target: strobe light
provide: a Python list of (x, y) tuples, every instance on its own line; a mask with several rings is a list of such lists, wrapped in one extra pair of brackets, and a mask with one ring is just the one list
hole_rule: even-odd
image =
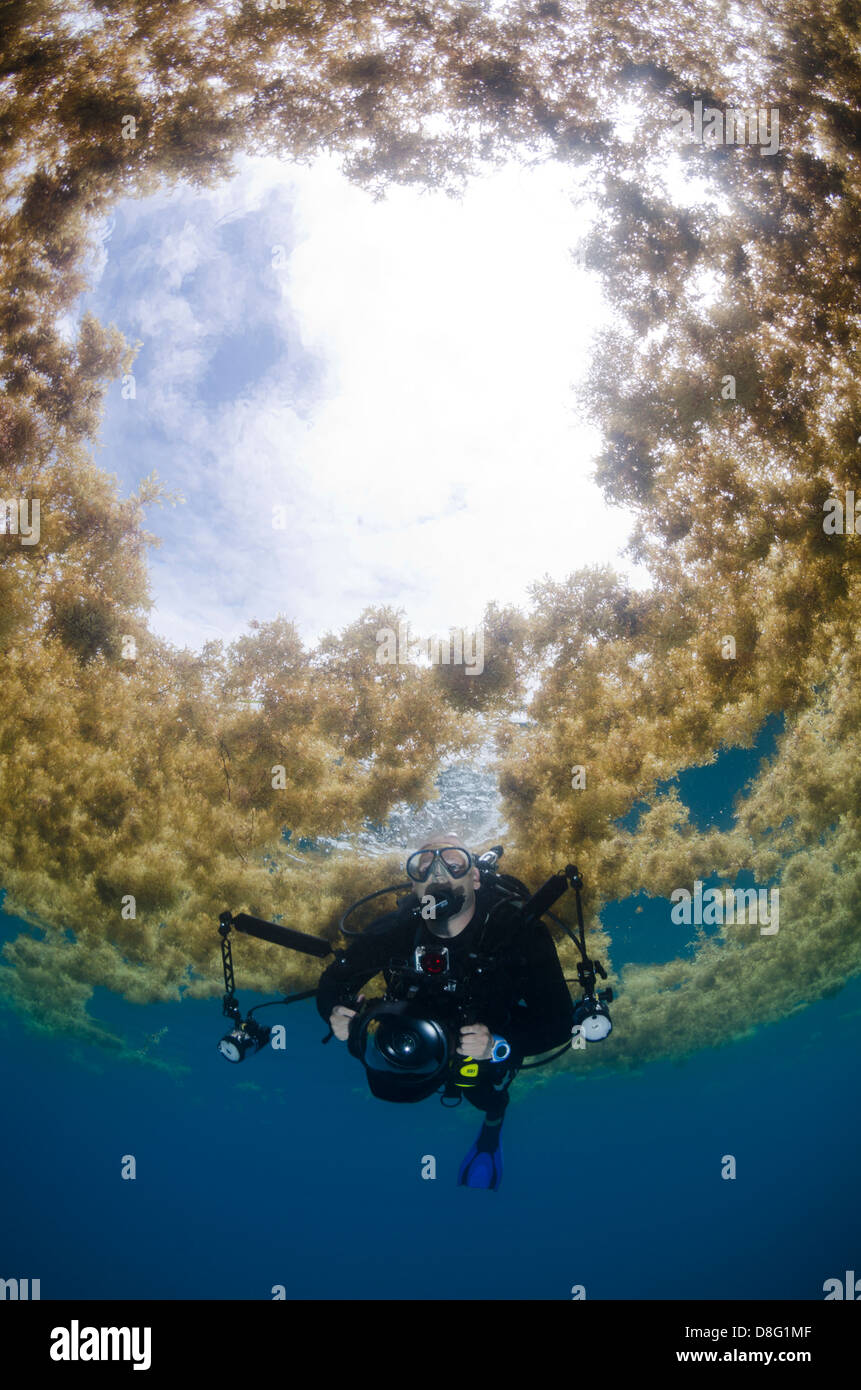
[(268, 1044), (272, 1028), (257, 1023), (250, 1017), (245, 1023), (237, 1027), (219, 1041), (217, 1050), (229, 1061), (235, 1063), (243, 1061), (247, 1055), (257, 1053)]
[(611, 987), (596, 992), (596, 974), (606, 980), (606, 972), (599, 961), (584, 957), (578, 964), (578, 978), (585, 995), (574, 1007), (572, 1037), (581, 1037), (587, 1041), (600, 1041), (608, 1036), (612, 1028), (608, 1005), (614, 999)]
[(607, 1037), (613, 1028), (607, 1005), (603, 1000), (592, 998), (582, 1000), (575, 1006), (572, 1036), (581, 1036), (587, 1041), (599, 1041)]

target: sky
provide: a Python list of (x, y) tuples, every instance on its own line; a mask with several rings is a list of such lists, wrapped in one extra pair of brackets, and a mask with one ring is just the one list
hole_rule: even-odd
[(252, 619), (289, 618), (308, 642), (350, 624), (371, 604), (405, 609), (411, 638), (445, 633), (452, 624), (474, 629), (489, 601), (527, 605), (529, 585), (547, 575), (558, 580), (585, 564), (610, 563), (641, 585), (646, 578), (620, 555), (632, 528), (632, 514), (608, 506), (590, 479), (600, 440), (578, 415), (573, 390), (588, 370), (593, 334), (610, 319), (595, 276), (578, 265), (575, 253), (593, 215), (572, 170), (553, 162), (531, 169), (509, 166), (473, 180), (461, 198), (394, 187), (381, 202), (348, 183), (330, 158), (297, 167), (272, 158), (241, 156), (235, 177), (214, 190), (178, 189), (118, 203), (104, 224), (90, 263), (92, 284), (65, 330), (88, 309), (140, 345), (130, 383), (110, 387), (96, 460), (128, 496), (153, 469), (185, 502), (148, 510), (147, 527), (163, 540), (151, 553), (152, 629), (180, 647), (239, 637)]

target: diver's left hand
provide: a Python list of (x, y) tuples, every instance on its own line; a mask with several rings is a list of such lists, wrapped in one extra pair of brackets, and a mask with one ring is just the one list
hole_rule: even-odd
[(477, 1061), (490, 1060), (493, 1048), (493, 1035), (486, 1025), (477, 1023), (460, 1028), (460, 1046), (456, 1049), (460, 1055), (467, 1056)]

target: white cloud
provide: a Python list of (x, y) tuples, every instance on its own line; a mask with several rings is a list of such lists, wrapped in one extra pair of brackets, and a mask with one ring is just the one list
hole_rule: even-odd
[(559, 578), (584, 563), (614, 561), (629, 528), (588, 480), (596, 439), (572, 415), (572, 386), (587, 366), (590, 337), (606, 313), (593, 278), (575, 266), (570, 253), (588, 228), (572, 204), (568, 176), (556, 165), (526, 171), (512, 168), (473, 185), (460, 202), (397, 188), (380, 204), (348, 185), (330, 168), (298, 173), (297, 215), (305, 238), (290, 259), (289, 300), (305, 342), (329, 361), (338, 393), (317, 408), (301, 461), (329, 530), (338, 522), (338, 560), (319, 611), (336, 623), (343, 591), (369, 595), (383, 563), (391, 584), (388, 601), (407, 599), (413, 623), (428, 630), (478, 619), (488, 599), (522, 601), (527, 584), (548, 571)]
[[(547, 574), (559, 579), (585, 563), (616, 563), (631, 522), (588, 481), (598, 440), (573, 415), (572, 387), (586, 372), (592, 333), (609, 316), (593, 277), (576, 266), (570, 253), (588, 230), (585, 211), (573, 205), (574, 175), (557, 165), (505, 170), (472, 184), (461, 200), (396, 188), (379, 203), (345, 181), (331, 162), (293, 169), (270, 159), (246, 159), (232, 184), (201, 196), (198, 228), (191, 220), (147, 252), (158, 276), (152, 296), (138, 310), (160, 360), (150, 390), (158, 421), (177, 440), (158, 472), (177, 487), (192, 478), (207, 497), (182, 519), (179, 554), (167, 544), (154, 554), (155, 627), (173, 640), (193, 644), (215, 634), (236, 637), (250, 618), (294, 617), (307, 638), (351, 622), (367, 604), (404, 605), (416, 634), (477, 622), (488, 600), (524, 603), (528, 584)], [(189, 390), (214, 334), (232, 332), (272, 289), (271, 247), (287, 246), (289, 261), (279, 273), (280, 299), (268, 303), (283, 337), (325, 361), (325, 382), (310, 412), (294, 399), (287, 357), (245, 398), (200, 410)], [(212, 229), (257, 211), (252, 246), (227, 252)], [(206, 314), (182, 297), (183, 277), (193, 271), (207, 279)], [(279, 501), (290, 510), (288, 531), (273, 531), (270, 510)]]

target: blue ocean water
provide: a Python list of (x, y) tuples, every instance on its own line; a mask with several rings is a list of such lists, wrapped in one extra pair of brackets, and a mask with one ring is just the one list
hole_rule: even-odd
[[(384, 1103), (367, 1095), (361, 1067), (337, 1041), (320, 1046), (324, 1028), (311, 1001), (268, 1013), (285, 1018), (288, 1046), (231, 1067), (215, 1050), (224, 1026), (218, 1000), (136, 1007), (102, 994), (92, 1012), (120, 1028), (166, 1032), (158, 1045), (160, 1060), (186, 1069), (180, 1077), (113, 1060), (99, 1051), (48, 1037), (21, 1036), (10, 1013), (2, 1015), (4, 1120), (2, 1276), (40, 1279), (42, 1298), (269, 1299), (280, 1284), (289, 1299), (568, 1299), (573, 1285), (584, 1284), (587, 1298), (821, 1298), (824, 1280), (861, 1267), (861, 1218), (857, 1201), (860, 979), (837, 995), (729, 1047), (696, 1055), (684, 1064), (658, 1063), (633, 1076), (575, 1080), (568, 1074), (524, 1095), (514, 1086), (503, 1129), (504, 1177), (498, 1193), (456, 1187), (457, 1168), (478, 1129), (478, 1113), (466, 1105), (446, 1112), (435, 1097), (416, 1106)], [(736, 1180), (721, 1179), (722, 1157), (736, 1157)], [(136, 1159), (135, 1180), (121, 1178), (124, 1154)], [(436, 1157), (436, 1179), (420, 1176), (426, 1155)]]
[[(138, 1007), (97, 988), (89, 1012), (148, 1055), (132, 1061), (53, 1035), (30, 1032), (8, 1008), (0, 1014), (5, 1132), (0, 1165), (5, 1200), (0, 1277), (40, 1279), (42, 1299), (269, 1299), (280, 1285), (289, 1300), (570, 1299), (573, 1286), (584, 1285), (587, 1299), (822, 1299), (824, 1281), (861, 1268), (861, 1209), (858, 1202), (861, 977), (836, 994), (732, 1044), (626, 1075), (583, 1077), (543, 1068), (547, 1083), (531, 1090), (516, 1080), (503, 1127), (504, 1177), (498, 1193), (457, 1187), (458, 1165), (479, 1130), (480, 1114), (466, 1103), (449, 1112), (434, 1097), (417, 1105), (396, 1105), (371, 1098), (361, 1066), (336, 1039), (321, 1047), (325, 1028), (311, 1000), (261, 1015), (287, 1027), (287, 1046), (230, 1066), (215, 1049), (227, 1027), (217, 998)], [(260, 1000), (242, 990), (241, 940), (234, 956), (242, 1009)], [(639, 951), (658, 959), (659, 937), (644, 929)], [(0, 914), (0, 941), (27, 928)], [(721, 1177), (725, 1155), (736, 1158), (736, 1178)], [(121, 1175), (128, 1154), (136, 1161), (133, 1181)], [(435, 1158), (436, 1178), (423, 1178), (428, 1156)], [(747, 776), (757, 760), (755, 749), (739, 773)], [(714, 765), (700, 776), (720, 778)]]

